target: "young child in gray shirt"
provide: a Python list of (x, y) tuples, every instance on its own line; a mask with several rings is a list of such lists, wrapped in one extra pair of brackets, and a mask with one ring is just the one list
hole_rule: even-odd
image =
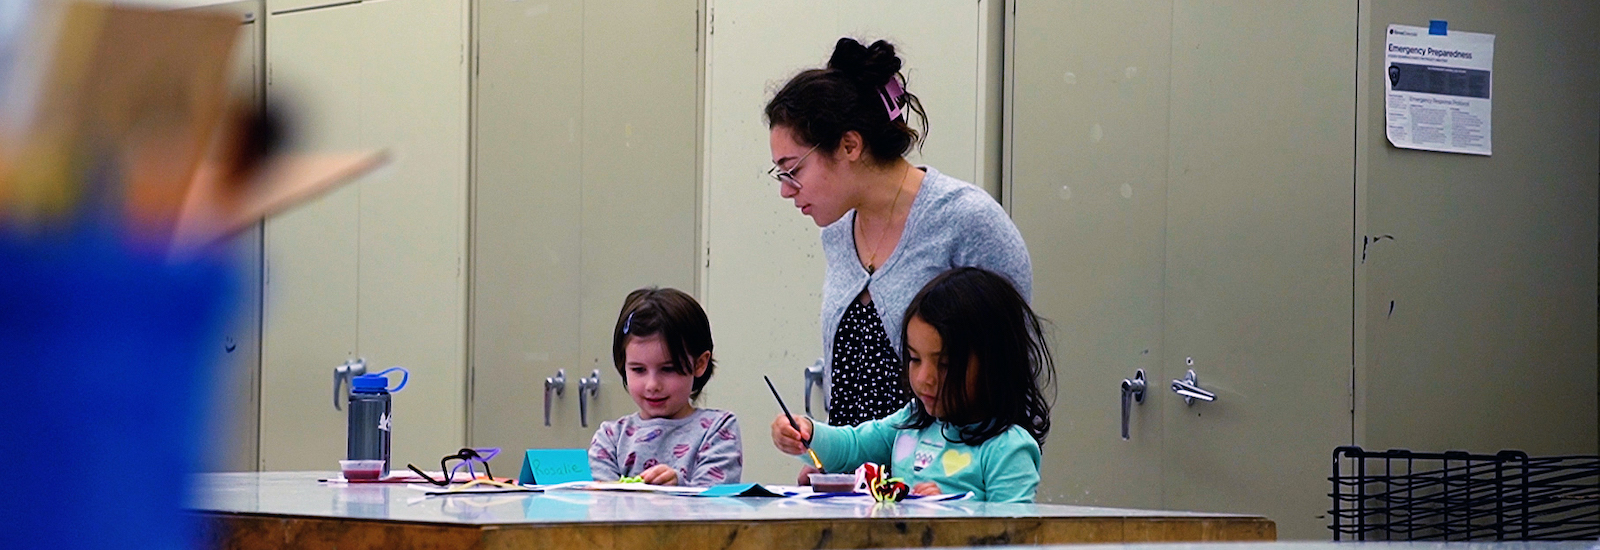
[(729, 411), (696, 408), (693, 404), (715, 369), (708, 317), (692, 297), (675, 289), (646, 288), (628, 294), (613, 333), (613, 360), (639, 412), (603, 424), (593, 437), (588, 454), (593, 477), (598, 481), (616, 481), (623, 478), (641, 478), (646, 484), (704, 486), (739, 482), (742, 470), (742, 450), (736, 417)]

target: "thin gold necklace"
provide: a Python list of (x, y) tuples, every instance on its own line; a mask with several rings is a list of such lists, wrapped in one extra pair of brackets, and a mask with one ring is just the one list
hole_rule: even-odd
[(892, 201), (889, 213), (889, 217), (881, 229), (870, 250), (870, 255), (866, 266), (866, 270), (870, 276), (875, 273), (876, 265), (876, 257), (883, 238), (887, 231), (888, 227), (892, 225), (895, 214), (895, 208), (898, 203), (898, 199), (903, 190), (904, 184), (909, 175), (910, 171), (908, 170), (903, 173), (902, 179), (897, 187), (896, 195)]

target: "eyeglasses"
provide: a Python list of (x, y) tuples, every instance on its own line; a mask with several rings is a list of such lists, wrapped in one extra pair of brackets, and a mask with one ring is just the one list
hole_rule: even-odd
[[(441, 459), (441, 471), (444, 475), (444, 480), (438, 480), (432, 477), (414, 465), (408, 464), (408, 468), (432, 484), (439, 486), (445, 486), (455, 482), (455, 474), (465, 466), (468, 474), (465, 480), (470, 481), (478, 478), (473, 463), (481, 464), (484, 471), (484, 477), (492, 479), (488, 462), (500, 452), (500, 448), (462, 448), (455, 454), (446, 456)], [(456, 461), (453, 466), (449, 463)]]
[(792, 168), (785, 170), (781, 170), (779, 165), (775, 164), (767, 171), (767, 175), (783, 184), (793, 187), (796, 191), (800, 190), (802, 186), (795, 177), (795, 172), (799, 169), (802, 162), (819, 147), (814, 146), (792, 164)]

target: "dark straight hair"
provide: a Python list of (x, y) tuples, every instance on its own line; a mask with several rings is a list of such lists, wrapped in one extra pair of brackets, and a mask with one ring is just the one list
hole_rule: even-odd
[[(948, 440), (976, 446), (1007, 431), (1013, 425), (1020, 426), (1042, 445), (1050, 428), (1050, 409), (1054, 398), (1055, 370), (1041, 322), (1008, 278), (977, 267), (959, 267), (940, 274), (926, 284), (911, 301), (902, 320), (902, 339), (912, 318), (919, 319), (938, 331), (942, 344), (939, 367), (945, 372), (939, 393), (945, 418), (934, 418), (916, 400), (904, 428), (922, 429), (942, 420), (958, 426), (956, 439), (946, 434)], [(977, 369), (975, 391), (969, 396), (966, 385), (969, 368), (975, 364)], [(902, 341), (903, 364), (909, 365), (909, 347)], [(902, 380), (909, 387), (909, 374), (903, 369)], [(1051, 399), (1045, 398), (1045, 388), (1050, 389)]]
[[(880, 39), (865, 47), (853, 38), (839, 38), (826, 68), (805, 70), (791, 78), (765, 106), (765, 117), (769, 128), (780, 126), (790, 128), (801, 143), (815, 146), (828, 153), (836, 151), (844, 134), (855, 130), (862, 138), (867, 156), (875, 165), (882, 166), (902, 157), (923, 142), (929, 128), (926, 114), (917, 96), (906, 91), (898, 98), (896, 107), (904, 107), (899, 117), (891, 119), (885, 96), (885, 87), (896, 77), (902, 85), (908, 82), (900, 72), (903, 65), (892, 44)], [(920, 119), (920, 132), (907, 123), (913, 113)]]
[[(698, 303), (689, 295), (676, 289), (651, 287), (633, 291), (626, 298), (613, 332), (613, 357), (616, 370), (626, 385), (627, 376), (625, 370), (627, 342), (632, 338), (660, 337), (673, 361), (672, 372), (692, 375), (697, 357), (714, 349), (708, 317)], [(702, 375), (694, 378), (690, 399), (698, 399), (702, 389), (712, 376), (715, 369), (714, 357)]]

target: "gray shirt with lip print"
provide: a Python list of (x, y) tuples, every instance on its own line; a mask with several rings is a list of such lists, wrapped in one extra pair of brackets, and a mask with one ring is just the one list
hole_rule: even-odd
[(637, 476), (646, 470), (659, 464), (669, 465), (678, 472), (678, 484), (684, 486), (707, 486), (740, 482), (742, 470), (742, 449), (736, 417), (729, 411), (702, 408), (681, 419), (652, 418), (644, 420), (636, 413), (603, 423), (593, 437), (588, 455), (593, 477), (597, 481), (616, 481), (623, 477)]

